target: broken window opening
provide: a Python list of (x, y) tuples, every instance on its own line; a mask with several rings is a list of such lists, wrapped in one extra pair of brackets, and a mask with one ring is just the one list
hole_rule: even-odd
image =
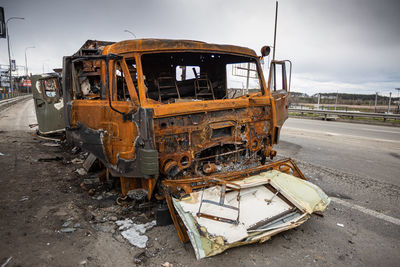
[(179, 81), (183, 81), (193, 79), (199, 75), (200, 75), (200, 66), (177, 66), (176, 69), (176, 80)]
[(284, 61), (278, 61), (280, 62), (273, 61), (271, 64), (271, 68), (269, 80), (270, 82), (269, 87), (270, 87), (272, 91), (278, 91), (283, 90), (287, 91), (288, 89), (286, 73), (286, 62)]
[(92, 100), (105, 99), (105, 87), (101, 77), (101, 68), (103, 63), (104, 65), (104, 60), (95, 60), (77, 61), (73, 63), (73, 85), (74, 99), (85, 99)]
[(260, 81), (258, 73), (257, 66), (254, 62), (244, 62), (246, 63), (241, 63), (227, 64), (227, 88), (228, 98), (232, 98), (241, 97), (241, 96), (255, 93), (259, 93), (261, 90)]
[(115, 95), (113, 96), (113, 100), (122, 101), (129, 101), (130, 97), (126, 82), (124, 73), (122, 69), (121, 62), (122, 61), (116, 61), (114, 65), (114, 74), (115, 72), (114, 81), (114, 88), (117, 90), (113, 91), (116, 93), (116, 98), (115, 100)]
[(54, 77), (54, 78), (41, 79), (41, 87), (45, 89), (43, 90), (44, 98), (51, 99), (56, 99), (63, 95), (62, 94), (61, 89), (59, 85), (59, 81), (58, 78)]
[(129, 72), (130, 75), (135, 89), (136, 91), (136, 93), (139, 97), (138, 86), (138, 80), (137, 67), (135, 58), (127, 58), (125, 61), (127, 65)]
[[(147, 98), (166, 104), (171, 103), (236, 98), (246, 94), (251, 94), (262, 93), (262, 89), (259, 74), (259, 69), (255, 58), (230, 54), (197, 52), (175, 52), (173, 53), (158, 53), (144, 54), (141, 59), (145, 84), (147, 88)], [(236, 92), (238, 81), (242, 84), (241, 80), (248, 80), (246, 90), (243, 94), (243, 86), (238, 87), (242, 93)], [(247, 76), (238, 72), (241, 65), (247, 67)]]

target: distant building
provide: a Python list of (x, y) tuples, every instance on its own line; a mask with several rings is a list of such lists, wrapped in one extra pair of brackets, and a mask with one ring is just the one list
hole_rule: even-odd
[(0, 91), (5, 92), (10, 86), (9, 82), (9, 78), (8, 71), (6, 70), (0, 70), (0, 87), (2, 90)]

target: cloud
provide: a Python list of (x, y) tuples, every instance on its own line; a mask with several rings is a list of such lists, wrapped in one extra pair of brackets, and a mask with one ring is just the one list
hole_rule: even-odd
[[(10, 32), (14, 57), (19, 65), (23, 65), (25, 47), (33, 45), (37, 48), (28, 51), (29, 68), (34, 72), (41, 72), (43, 67), (48, 70), (62, 65), (62, 56), (73, 54), (87, 39), (118, 41), (131, 38), (125, 29), (132, 31), (139, 38), (156, 38), (193, 39), (216, 43), (232, 44), (250, 47), (258, 53), (261, 46), (273, 43), (275, 1), (258, 1), (216, 0), (188, 1), (180, 0), (116, 1), (102, 2), (87, 0), (56, 1), (46, 0), (31, 1), (25, 0), (15, 0), (4, 3), (6, 16), (24, 16), (26, 21), (10, 21)], [(294, 0), (280, 0), (279, 6), (277, 45), (277, 58), (291, 59), (294, 64), (293, 75), (293, 87), (303, 91), (321, 90), (365, 93), (377, 90), (387, 91), (400, 86), (400, 17), (397, 13), (400, 8), (400, 1), (391, 0), (339, 0), (335, 1), (321, 0), (298, 1)], [(6, 64), (8, 60), (5, 39), (1, 40), (0, 64)]]

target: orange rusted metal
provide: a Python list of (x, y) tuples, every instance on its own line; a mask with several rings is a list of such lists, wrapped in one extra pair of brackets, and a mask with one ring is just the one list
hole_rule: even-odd
[(243, 179), (249, 176), (254, 174), (271, 170), (276, 170), (290, 174), (301, 179), (306, 180), (305, 176), (303, 175), (301, 171), (296, 164), (292, 159), (283, 159), (277, 161), (271, 162), (254, 168), (235, 171), (229, 173), (219, 174), (203, 177), (195, 177), (176, 180), (163, 180), (162, 184), (167, 187), (173, 193), (179, 193), (181, 188), (181, 195), (189, 194), (195, 190), (203, 188), (205, 180), (209, 181), (213, 179), (230, 181), (239, 180)]
[(189, 238), (187, 232), (187, 230), (184, 224), (181, 219), (178, 215), (173, 205), (171, 195), (168, 193), (164, 195), (167, 203), (170, 214), (175, 227), (178, 235), (182, 243), (183, 242), (184, 243), (189, 242)]
[(124, 197), (130, 190), (140, 188), (145, 189), (148, 193), (148, 197), (149, 201), (153, 193), (156, 184), (156, 180), (154, 179), (134, 178), (120, 177), (121, 187), (121, 192)]
[[(273, 91), (271, 74), (267, 83), (263, 76), (259, 58), (253, 50), (238, 46), (210, 44), (196, 41), (179, 40), (143, 39), (123, 41), (116, 43), (96, 41), (89, 41), (73, 56), (64, 58), (63, 79), (64, 97), (68, 140), (89, 151), (102, 161), (113, 176), (120, 177), (122, 194), (126, 195), (130, 190), (140, 188), (146, 189), (150, 200), (154, 190), (161, 190), (161, 179), (175, 190), (178, 184), (186, 193), (194, 189), (192, 182), (201, 180), (202, 176), (222, 176), (232, 180), (246, 169), (260, 170), (271, 167), (278, 168), (276, 164), (265, 165), (267, 158), (272, 159), (276, 154), (272, 147), (279, 141), (279, 131), (288, 114), (288, 92), (285, 76), (282, 90)], [(257, 89), (235, 97), (238, 89), (228, 88), (227, 81), (230, 75), (226, 66), (240, 63), (253, 64), (255, 68)], [(195, 77), (187, 79), (177, 80), (179, 68), (186, 69), (192, 67)], [(201, 79), (206, 80), (208, 89), (198, 93)], [(170, 88), (160, 86), (161, 79), (173, 81)], [(280, 62), (272, 62), (271, 68)], [(198, 74), (193, 66), (199, 69)], [(299, 172), (296, 167), (293, 172)]]

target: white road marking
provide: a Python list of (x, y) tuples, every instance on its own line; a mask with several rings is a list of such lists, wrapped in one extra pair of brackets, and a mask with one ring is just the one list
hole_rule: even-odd
[[(297, 134), (295, 133), (290, 133), (290, 130), (298, 132), (307, 132), (319, 134), (323, 135), (336, 136), (341, 136), (349, 138), (354, 138), (364, 140), (379, 142), (385, 142), (396, 143), (400, 143), (400, 141), (396, 140), (387, 139), (373, 138), (362, 136), (351, 135), (338, 133), (327, 132), (315, 130), (303, 129), (291, 127), (285, 127), (285, 125), (282, 129), (282, 135), (287, 134)], [(289, 132), (287, 131), (285, 131), (285, 129), (289, 130)]]
[(393, 131), (381, 130), (366, 128), (360, 128), (363, 130), (369, 131), (380, 132), (389, 133), (400, 134), (400, 131)]
[(300, 131), (316, 133), (320, 134), (329, 135), (341, 136), (344, 134), (336, 133), (328, 132), (315, 130), (305, 129), (298, 128), (294, 127), (287, 127), (285, 126), (282, 130), (284, 131), (285, 129), (290, 130)]
[(354, 204), (350, 203), (338, 198), (334, 197), (330, 197), (330, 199), (342, 205), (350, 208), (355, 209), (366, 214), (386, 221), (397, 225), (400, 225), (400, 219), (389, 216), (370, 209)]

